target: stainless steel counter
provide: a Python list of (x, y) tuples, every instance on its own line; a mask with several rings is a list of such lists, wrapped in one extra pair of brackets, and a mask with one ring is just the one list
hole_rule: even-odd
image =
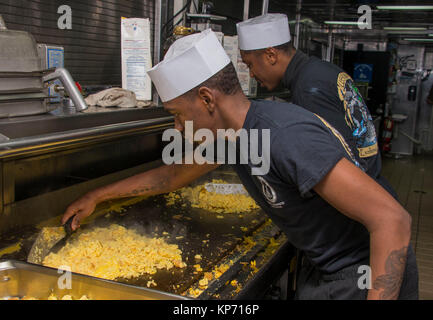
[(108, 112), (88, 113), (80, 113), (68, 115), (59, 115), (47, 114), (35, 116), (19, 117), (0, 119), (0, 158), (10, 157), (16, 155), (34, 153), (39, 151), (48, 150), (82, 142), (99, 141), (132, 134), (149, 133), (153, 131), (173, 127), (173, 117), (158, 106), (158, 108), (140, 109), (128, 109)]
[(61, 288), (58, 284), (59, 279), (62, 275), (56, 269), (30, 264), (24, 262), (11, 260), (4, 260), (0, 262), (0, 299), (5, 299), (16, 298), (21, 299), (24, 297), (45, 300), (52, 294), (60, 300), (63, 296), (67, 295), (71, 296), (74, 300), (78, 300), (84, 295), (90, 300), (185, 300), (186, 298), (178, 295), (167, 293), (145, 288), (122, 284), (112, 281), (100, 279), (74, 273), (71, 274), (71, 288)]

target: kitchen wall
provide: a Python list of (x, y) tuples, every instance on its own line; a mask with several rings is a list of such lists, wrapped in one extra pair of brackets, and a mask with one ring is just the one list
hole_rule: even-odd
[[(0, 12), (6, 23), (8, 29), (28, 31), (32, 33), (38, 43), (43, 43), (63, 46), (65, 50), (65, 66), (70, 72), (75, 80), (84, 85), (121, 85), (120, 27), (121, 16), (130, 17), (150, 18), (151, 32), (151, 45), (153, 49), (154, 9), (154, 0), (76, 0), (72, 1), (64, 0), (0, 0)], [(69, 5), (72, 10), (72, 30), (62, 30), (58, 28), (57, 22), (61, 14), (56, 13), (61, 5)]]

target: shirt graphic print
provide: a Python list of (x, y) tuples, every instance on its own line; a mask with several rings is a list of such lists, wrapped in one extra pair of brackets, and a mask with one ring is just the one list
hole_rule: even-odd
[(345, 114), (345, 118), (347, 125), (352, 129), (352, 134), (356, 139), (357, 146), (360, 158), (370, 157), (378, 153), (378, 147), (376, 134), (372, 118), (362, 97), (350, 76), (347, 73), (341, 72), (338, 76), (337, 84), (339, 97), (344, 104)]

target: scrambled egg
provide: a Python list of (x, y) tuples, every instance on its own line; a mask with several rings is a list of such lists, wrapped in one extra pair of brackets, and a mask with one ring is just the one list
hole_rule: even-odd
[[(222, 264), (218, 266), (214, 267), (214, 269), (210, 272), (204, 272), (204, 276), (200, 279), (198, 283), (198, 287), (193, 287), (189, 288), (186, 292), (183, 293), (183, 295), (187, 295), (191, 297), (196, 298), (205, 290), (206, 290), (211, 281), (215, 279), (217, 279), (233, 265), (233, 261), (231, 259), (229, 263), (230, 264)], [(200, 265), (194, 265), (197, 271), (198, 270), (203, 271)]]
[[(221, 194), (207, 191), (204, 184), (198, 186), (181, 188), (175, 192), (170, 192), (167, 196), (166, 194), (167, 205), (174, 205), (178, 200), (185, 199), (189, 200), (193, 208), (201, 208), (212, 212), (221, 213), (236, 213), (247, 212), (260, 208), (250, 196), (242, 194)], [(213, 179), (212, 183), (223, 184), (227, 183), (226, 181)]]
[(0, 258), (4, 255), (13, 253), (18, 251), (21, 250), (22, 245), (22, 241), (20, 241), (12, 245), (7, 247), (0, 250)]
[(74, 272), (111, 280), (121, 277), (126, 278), (130, 278), (137, 277), (143, 274), (152, 274), (156, 273), (158, 269), (170, 269), (174, 267), (184, 268), (186, 265), (182, 260), (181, 251), (176, 244), (168, 244), (161, 238), (149, 238), (140, 235), (133, 230), (129, 230), (119, 225), (112, 225), (107, 228), (96, 228), (92, 230), (83, 232), (79, 234), (78, 238), (68, 243), (57, 253), (51, 253), (43, 260), (43, 265), (55, 268), (62, 266), (69, 266), (73, 272)]
[[(7, 300), (76, 300), (70, 295), (65, 295), (59, 299), (59, 298), (52, 293), (50, 295), (47, 299), (38, 299), (34, 297), (29, 296), (25, 296), (21, 298), (17, 297), (12, 297)], [(77, 300), (91, 300), (85, 295), (82, 295), (80, 299)]]
[(56, 241), (66, 236), (66, 235), (65, 231), (63, 227), (44, 227), (41, 232), (43, 239), (45, 242)]

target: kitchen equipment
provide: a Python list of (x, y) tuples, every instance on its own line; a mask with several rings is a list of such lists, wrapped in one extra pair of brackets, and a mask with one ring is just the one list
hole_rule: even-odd
[(32, 72), (41, 70), (41, 65), (37, 50), (35, 39), (30, 33), (23, 31), (19, 31), (4, 29), (0, 29), (0, 72)]
[(62, 68), (44, 70), (41, 63), (37, 47), (35, 40), (31, 34), (27, 32), (4, 29), (0, 29), (0, 118), (5, 118), (38, 114), (51, 112), (56, 107), (51, 107), (46, 103), (50, 97), (47, 86), (44, 84), (49, 81), (60, 80), (68, 94), (74, 102), (75, 107), (79, 112), (87, 108), (87, 107), (71, 76), (67, 70)]
[(18, 91), (22, 91), (27, 92), (27, 91), (36, 92), (40, 91), (43, 86), (42, 77), (44, 72), (38, 71), (32, 72), (0, 72), (0, 94), (4, 94), (6, 92)]
[[(147, 286), (148, 281), (154, 280), (157, 285), (154, 289), (177, 294), (183, 294), (199, 283), (205, 272), (210, 272), (220, 265), (225, 265), (223, 273), (234, 267), (235, 272), (230, 271), (231, 277), (238, 277), (237, 272), (245, 271), (245, 276), (251, 276), (252, 268), (246, 268), (250, 260), (257, 260), (257, 268), (261, 268), (259, 264), (261, 258), (257, 256), (252, 257), (259, 248), (251, 243), (256, 243), (265, 251), (271, 240), (283, 237), (270, 225), (262, 230), (267, 221), (266, 217), (262, 211), (258, 209), (248, 212), (227, 214), (212, 212), (199, 208), (191, 207), (188, 200), (177, 202), (173, 205), (167, 205), (167, 200), (164, 195), (146, 198), (121, 199), (100, 205), (90, 217), (81, 222), (82, 228), (89, 230), (94, 227), (108, 227), (114, 223), (132, 229), (143, 235), (151, 237), (163, 237), (166, 242), (178, 245), (182, 252), (183, 261), (188, 265), (184, 268), (174, 268), (170, 270), (163, 269), (152, 275), (144, 274), (139, 277), (130, 279), (120, 278), (114, 280), (123, 283), (143, 287)], [(6, 259), (22, 260), (27, 258), (29, 250), (38, 231), (37, 227), (28, 227), (28, 233), (26, 228), (20, 228), (19, 233), (9, 233), (0, 237), (0, 248), (12, 245), (17, 242), (21, 243), (20, 250), (2, 257)], [(271, 264), (277, 268), (284, 268), (289, 264), (286, 260), (290, 258), (287, 245), (271, 246), (268, 258), (263, 257), (263, 265)], [(239, 180), (235, 172), (220, 168), (197, 180), (191, 187), (204, 184), (215, 179), (222, 179), (231, 184), (239, 184)], [(282, 255), (277, 258), (279, 262), (274, 265), (270, 258), (274, 249), (276, 253), (281, 249)], [(225, 282), (218, 281), (212, 288), (216, 285), (220, 290), (225, 286)], [(59, 217), (54, 220), (42, 225), (57, 225)], [(230, 296), (237, 287), (228, 286)], [(268, 277), (277, 276), (276, 272), (266, 273)], [(195, 269), (196, 264), (200, 265), (200, 270)]]
[(208, 192), (214, 192), (220, 194), (226, 194), (224, 195), (231, 194), (241, 194), (248, 195), (248, 193), (245, 189), (242, 184), (230, 184), (212, 183), (208, 183), (204, 186)]
[[(393, 116), (393, 120), (397, 121), (395, 126), (391, 143), (391, 149), (389, 153), (397, 157), (404, 155), (412, 155), (417, 144), (416, 133), (421, 95), (421, 81), (423, 73), (423, 64), (425, 48), (421, 46), (416, 46), (400, 45), (397, 52), (401, 62), (401, 68), (396, 75), (396, 89), (395, 94), (391, 96), (390, 111)], [(406, 64), (409, 58), (416, 61), (417, 70), (412, 69), (414, 64)]]
[(177, 295), (162, 292), (150, 289), (117, 283), (113, 281), (104, 280), (73, 273), (71, 273), (71, 287), (62, 289), (59, 285), (59, 279), (62, 275), (55, 269), (12, 260), (4, 260), (0, 262), (0, 299), (31, 297), (38, 299), (47, 299), (51, 293), (60, 298), (65, 295), (71, 295), (74, 299), (78, 299), (85, 294), (90, 300), (187, 300), (187, 298)]
[[(38, 44), (37, 47), (39, 55), (41, 62), (42, 69), (46, 70), (50, 69), (59, 68), (64, 68), (64, 49), (63, 47), (44, 44)], [(62, 85), (61, 80), (57, 80), (48, 83), (48, 93), (50, 97), (50, 103), (59, 103), (62, 97), (61, 93), (56, 90), (56, 86), (58, 87)]]
[[(51, 252), (56, 253), (64, 246), (72, 234), (73, 232), (71, 225), (73, 218), (76, 216), (74, 215), (68, 219), (64, 226), (58, 227), (47, 227), (42, 229), (35, 241), (30, 251), (27, 261), (34, 264), (41, 264), (46, 256)], [(47, 237), (48, 234), (51, 237)]]

